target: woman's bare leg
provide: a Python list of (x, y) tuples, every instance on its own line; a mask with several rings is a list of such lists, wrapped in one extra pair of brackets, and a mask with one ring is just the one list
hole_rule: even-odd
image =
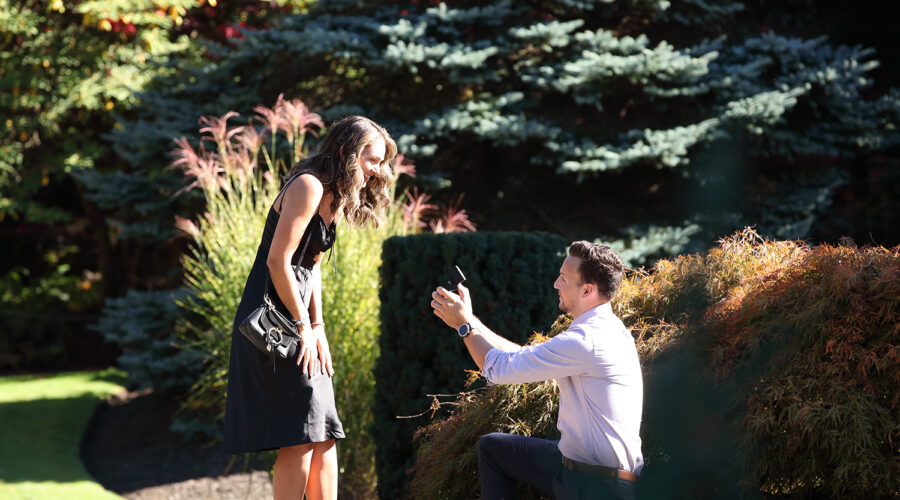
[(314, 447), (309, 468), (309, 478), (306, 489), (307, 500), (337, 500), (338, 472), (337, 453), (335, 440), (313, 443)]
[(274, 500), (302, 500), (303, 492), (306, 490), (313, 457), (314, 443), (280, 448), (274, 467), (273, 488), (273, 494)]

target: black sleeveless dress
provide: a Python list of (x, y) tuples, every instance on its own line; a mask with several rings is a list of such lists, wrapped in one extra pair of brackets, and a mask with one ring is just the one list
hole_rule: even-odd
[[(252, 452), (345, 437), (335, 406), (332, 379), (326, 374), (305, 375), (296, 363), (297, 358), (283, 360), (264, 355), (238, 331), (237, 326), (250, 312), (262, 303), (267, 280), (271, 299), (277, 308), (289, 316), (287, 310), (279, 298), (267, 272), (267, 258), (279, 216), (273, 205), (269, 210), (255, 261), (250, 272), (236, 313), (232, 331), (226, 409), (223, 434), (222, 451), (228, 454)], [(304, 308), (308, 308), (312, 289), (311, 275), (316, 255), (329, 249), (335, 243), (335, 223), (328, 228), (317, 211), (310, 221), (293, 256), (292, 264), (299, 286)], [(308, 239), (309, 243), (301, 262), (300, 254)], [(298, 177), (303, 173), (290, 178), (285, 187)]]

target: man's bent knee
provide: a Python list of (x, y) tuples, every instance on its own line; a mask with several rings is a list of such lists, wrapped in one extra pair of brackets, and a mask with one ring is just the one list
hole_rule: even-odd
[(501, 442), (505, 434), (495, 432), (482, 436), (478, 442), (478, 450), (479, 456), (487, 455), (491, 455), (492, 453)]
[(478, 446), (479, 452), (487, 451), (490, 447), (499, 441), (498, 437), (503, 435), (500, 433), (491, 433), (483, 436), (479, 439)]

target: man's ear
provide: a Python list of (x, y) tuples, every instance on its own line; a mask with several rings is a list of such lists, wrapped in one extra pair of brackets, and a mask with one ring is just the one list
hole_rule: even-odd
[(590, 296), (592, 291), (595, 289), (595, 285), (589, 282), (585, 284), (584, 292), (583, 293), (583, 297), (586, 298)]

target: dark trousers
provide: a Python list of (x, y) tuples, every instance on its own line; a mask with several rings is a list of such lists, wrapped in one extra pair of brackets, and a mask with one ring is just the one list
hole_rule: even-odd
[(478, 460), (483, 500), (516, 500), (516, 482), (524, 482), (536, 488), (556, 500), (579, 500), (583, 499), (602, 500), (634, 500), (634, 483), (615, 478), (600, 477), (587, 473), (567, 469), (561, 462), (562, 457), (556, 441), (498, 433), (484, 435), (479, 441)]

